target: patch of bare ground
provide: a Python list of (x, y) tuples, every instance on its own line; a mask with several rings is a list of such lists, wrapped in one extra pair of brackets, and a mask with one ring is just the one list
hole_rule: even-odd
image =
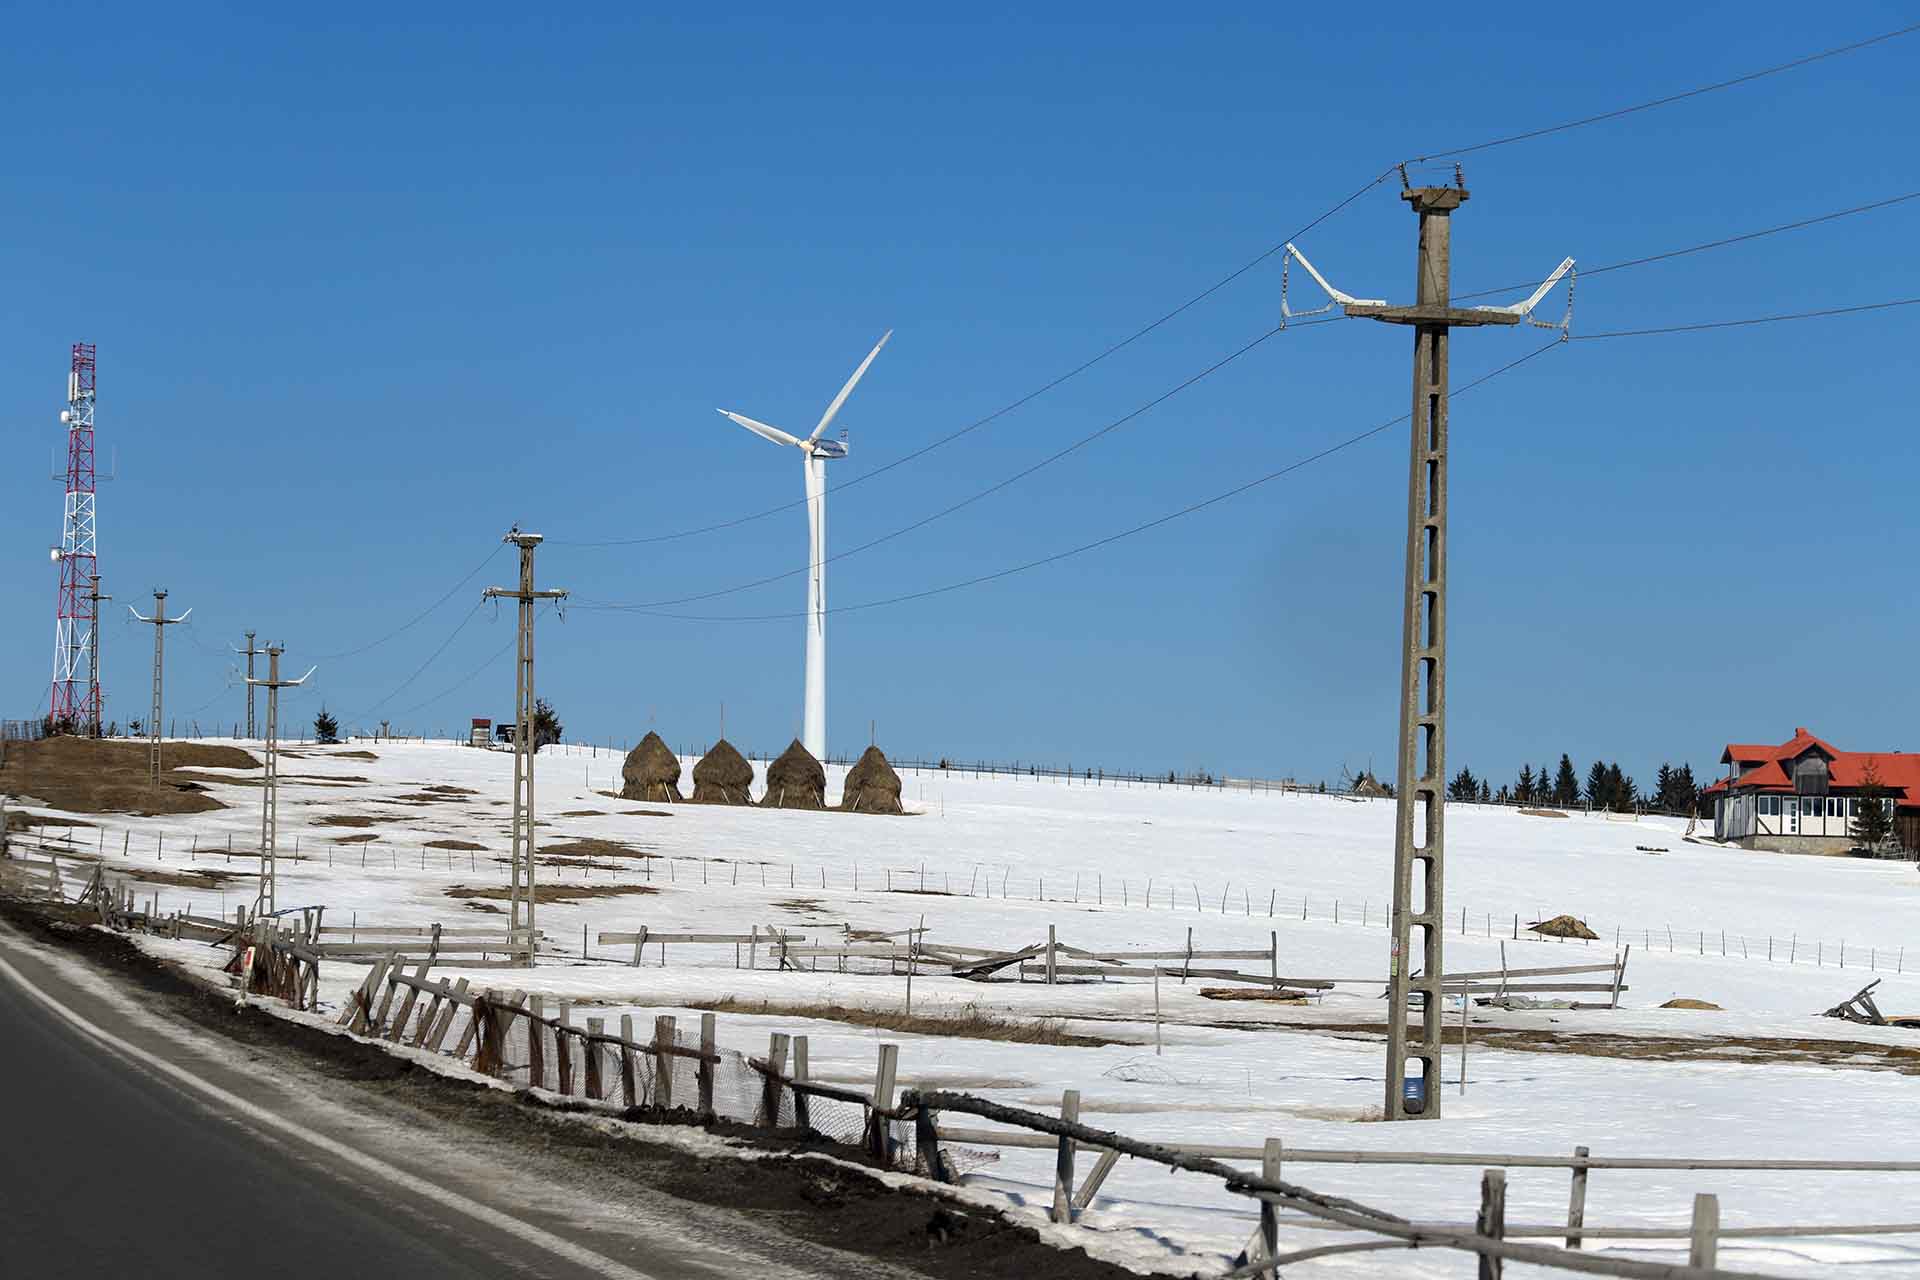
[[(541, 884), (536, 886), (535, 903), (561, 903), (611, 897), (654, 894), (660, 891), (652, 885), (567, 885)], [(491, 901), (508, 901), (511, 891), (505, 886), (489, 886), (477, 887), (454, 885), (444, 891), (446, 896), (459, 900), (477, 899)]]
[(1203, 998), (1222, 1001), (1250, 1001), (1291, 1005), (1305, 1005), (1309, 1002), (1306, 993), (1282, 989), (1277, 991), (1258, 988), (1200, 988), (1199, 995)]
[(0, 793), (32, 798), (49, 807), (82, 813), (127, 813), (143, 815), (172, 815), (212, 811), (227, 807), (205, 792), (205, 784), (175, 771), (196, 766), (208, 768), (259, 769), (260, 763), (249, 753), (238, 748), (190, 742), (164, 742), (162, 749), (163, 776), (157, 789), (148, 782), (148, 746), (146, 742), (58, 736), (37, 741), (9, 743), (0, 771)]
[(361, 844), (375, 842), (378, 838), (377, 833), (365, 833), (332, 838), (332, 843), (343, 845)]
[(562, 818), (578, 818), (607, 816), (603, 811), (589, 810), (573, 810), (561, 812), (554, 816)]
[[(1912, 1047), (1850, 1040), (1729, 1035), (1669, 1037), (1600, 1032), (1576, 1032), (1547, 1027), (1469, 1027), (1473, 1048), (1487, 1047), (1524, 1052), (1586, 1055), (1598, 1057), (1679, 1062), (1736, 1062), (1751, 1065), (1817, 1065), (1893, 1071), (1920, 1076), (1920, 1035)], [(1356, 1024), (1275, 1020), (1258, 1025), (1336, 1034), (1357, 1034), (1385, 1037), (1388, 1029), (1384, 1023)], [(1458, 1046), (1461, 1031), (1456, 1023), (1445, 1028), (1443, 1042)], [(1245, 1030), (1248, 1024), (1209, 1024)]]
[[(673, 816), (671, 812), (662, 810), (641, 808), (616, 811), (616, 816), (639, 816), (668, 818)], [(612, 800), (623, 800), (627, 798), (616, 791), (597, 790), (593, 793)]]
[(474, 842), (457, 839), (437, 839), (424, 842), (424, 847), (436, 849), (459, 851), (479, 851), (484, 850), (485, 846)]
[[(145, 884), (155, 884), (189, 889), (202, 888), (217, 888), (231, 881), (242, 878), (240, 873), (215, 870), (193, 870), (181, 872), (162, 871), (150, 869), (129, 868), (122, 872), (115, 872)], [(257, 852), (247, 856), (258, 857)]]
[(494, 914), (504, 914), (504, 909), (489, 902), (470, 900), (464, 903), (465, 908), (471, 911)]
[(366, 828), (374, 826), (381, 819), (375, 816), (352, 814), (330, 814), (314, 819), (314, 824), (319, 826), (349, 828)]
[(770, 905), (776, 909), (784, 910), (800, 914), (816, 913), (824, 910), (824, 906), (819, 900), (808, 898), (793, 898), (793, 899), (773, 901)]
[(951, 1015), (922, 1015), (817, 1003), (757, 1001), (728, 998), (715, 1001), (695, 1002), (685, 1007), (708, 1011), (750, 1015), (802, 1017), (894, 1032), (1013, 1043), (1089, 1047), (1100, 1047), (1131, 1042), (1070, 1033), (1058, 1019), (1016, 1019), (989, 1014), (970, 1004)]
[(325, 753), (328, 758), (361, 760), (366, 761), (374, 761), (379, 758), (376, 754), (363, 750), (351, 750), (347, 751), (338, 751)]
[(583, 872), (594, 871), (616, 872), (626, 869), (618, 864), (598, 862), (583, 858), (549, 857), (542, 856), (538, 860), (541, 865), (555, 867), (561, 869), (575, 869)]
[(589, 858), (596, 857), (614, 857), (650, 859), (658, 855), (620, 842), (591, 837), (540, 845), (540, 853), (560, 857)]

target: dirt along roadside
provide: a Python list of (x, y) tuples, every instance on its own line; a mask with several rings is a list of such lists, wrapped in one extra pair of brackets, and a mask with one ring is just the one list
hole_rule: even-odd
[(576, 1195), (593, 1203), (575, 1216), (631, 1251), (633, 1231), (619, 1225), (624, 1206), (631, 1223), (671, 1218), (689, 1239), (725, 1250), (734, 1260), (760, 1258), (781, 1274), (837, 1276), (1009, 1277), (1043, 1275), (1071, 1280), (1113, 1280), (1136, 1273), (1043, 1241), (1037, 1232), (996, 1212), (927, 1191), (892, 1186), (850, 1165), (853, 1150), (820, 1140), (768, 1141), (739, 1126), (715, 1125), (714, 1135), (754, 1142), (759, 1159), (692, 1151), (647, 1138), (645, 1125), (590, 1124), (530, 1097), (445, 1077), (372, 1046), (240, 1005), (61, 908), (0, 898), (0, 918), (20, 936), (83, 962), (158, 1018), (199, 1038), (255, 1076), (302, 1088), (334, 1110), (353, 1113), (346, 1126), (360, 1135), (380, 1134), (384, 1146), (405, 1152), (411, 1139), (484, 1157), (482, 1166), (509, 1170), (524, 1202), (560, 1206)]

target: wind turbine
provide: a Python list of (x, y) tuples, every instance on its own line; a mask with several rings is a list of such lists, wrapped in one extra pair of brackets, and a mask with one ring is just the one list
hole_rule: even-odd
[(801, 450), (809, 532), (809, 566), (807, 595), (805, 685), (802, 743), (815, 758), (824, 761), (826, 754), (826, 723), (825, 462), (847, 456), (848, 446), (845, 439), (833, 440), (821, 438), (891, 335), (887, 330), (830, 403), (812, 433), (803, 440), (776, 427), (724, 409), (718, 412), (764, 439)]

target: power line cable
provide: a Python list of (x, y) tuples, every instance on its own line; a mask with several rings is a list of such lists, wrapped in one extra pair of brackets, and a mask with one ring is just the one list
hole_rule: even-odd
[[(820, 564), (830, 564), (864, 552), (918, 530), (1005, 489), (1088, 446), (1201, 381), (1285, 330), (1340, 321), (1343, 317), (1331, 316), (1316, 320), (1304, 320), (1266, 332), (1140, 406), (1036, 462), (936, 512), (870, 540), (824, 557)], [(1920, 191), (1905, 195), (1816, 216), (1791, 223), (1610, 264), (1589, 270), (1587, 276), (1639, 267), (1681, 256), (1734, 245), (1788, 230), (1806, 227), (1920, 197)], [(638, 611), (668, 608), (724, 597), (776, 583), (811, 571), (811, 564), (733, 585), (682, 596), (622, 604), (616, 607)], [(1457, 301), (1526, 286), (1519, 285), (1455, 297)], [(610, 608), (610, 602), (582, 601)]]
[(477, 576), (505, 548), (503, 543), (494, 547), (480, 563), (423, 611), (405, 623), (375, 640), (357, 648), (335, 653), (316, 655), (312, 660), (316, 662), (336, 661), (365, 653), (408, 631), (436, 611)]
[(1409, 163), (1456, 158), (1495, 148), (1557, 134), (1669, 105), (1711, 93), (1750, 83), (1826, 60), (1862, 50), (1920, 31), (1920, 22), (1846, 44), (1803, 56), (1766, 68), (1632, 105), (1549, 126), (1534, 129), (1466, 146), (1420, 156)]
[[(1403, 413), (1287, 465), (1199, 501), (1112, 534), (1014, 566), (935, 587), (876, 600), (828, 608), (827, 613), (856, 612), (902, 604), (981, 585), (1079, 556), (1203, 511), (1350, 448), (1407, 420), (1409, 414)], [(1774, 315), (1631, 330), (1619, 330), (1554, 340), (1462, 386), (1450, 395), (1463, 395), (1567, 342), (1681, 333), (1866, 313), (1920, 304), (1920, 297)], [(805, 611), (750, 615), (688, 615), (661, 612), (633, 606), (583, 604), (577, 607), (602, 612), (627, 612), (671, 620), (701, 622), (765, 622), (808, 617)]]
[(1572, 335), (1571, 341), (1594, 341), (1606, 339), (1687, 333), (1857, 314), (1920, 305), (1920, 296), (1871, 303), (1721, 321), (1701, 322), (1658, 327), (1618, 330)]
[[(1335, 216), (1407, 164), (1458, 157), (1549, 136), (1624, 117), (1758, 81), (1819, 62), (1856, 52), (1920, 31), (1920, 22), (1734, 77), (1602, 112), (1460, 147), (1416, 156), (1387, 168), (1286, 238), (1272, 245), (1178, 305), (1079, 364), (993, 412), (888, 463), (833, 487), (832, 493), (848, 489), (940, 449), (1018, 409), (1084, 373), (1225, 288), (1280, 252), (1288, 240), (1297, 240)], [(644, 545), (680, 540), (739, 527), (805, 505), (801, 497), (740, 517), (670, 533), (632, 538), (593, 540), (550, 540), (550, 545), (588, 549)]]
[(377, 711), (410, 686), (441, 656), (479, 612), (486, 600), (482, 598), (477, 600), (460, 622), (446, 638), (420, 666), (390, 693), (366, 709), (346, 718), (349, 723), (358, 722)]
[[(826, 565), (866, 551), (916, 531), (960, 511), (1068, 457), (1187, 390), (1273, 338), (1294, 328), (1333, 322), (1343, 317), (1328, 317), (1324, 320), (1299, 322), (1286, 328), (1269, 329), (1171, 388), (1030, 465), (954, 503), (899, 528), (842, 551), (824, 557), (818, 564)], [(677, 598), (646, 602), (622, 607), (644, 610), (688, 604), (746, 591), (809, 572), (815, 566), (811, 564), (739, 584)]]
[[(1801, 219), (1779, 225), (1641, 257), (1579, 270), (1579, 279), (1583, 284), (1598, 275), (1651, 264), (1756, 240), (1920, 199), (1920, 190), (1901, 195)], [(1529, 281), (1452, 295), (1454, 301), (1462, 301), (1534, 287), (1535, 282)]]
[[(1403, 413), (1254, 479), (1123, 530), (1021, 564), (928, 589), (861, 603), (830, 608), (829, 613), (857, 612), (916, 601), (1003, 579), (1090, 552), (1198, 513), (1326, 459), (1408, 420), (1409, 414)], [(633, 609), (643, 615), (683, 621), (714, 622), (760, 622), (807, 617), (805, 611), (757, 615), (700, 616), (662, 613)], [(1462, 395), (1563, 344), (1558, 338), (1462, 386), (1451, 395)], [(602, 612), (610, 606), (596, 606)]]

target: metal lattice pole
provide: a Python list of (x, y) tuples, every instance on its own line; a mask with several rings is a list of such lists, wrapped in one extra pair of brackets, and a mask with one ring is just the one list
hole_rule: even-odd
[[(1388, 1119), (1440, 1116), (1445, 853), (1444, 806), (1446, 687), (1448, 347), (1450, 327), (1518, 323), (1521, 315), (1450, 306), (1450, 216), (1469, 196), (1461, 185), (1407, 189), (1402, 194), (1419, 217), (1416, 305), (1347, 304), (1346, 314), (1411, 326), (1415, 329), (1398, 758), (1389, 995), (1389, 1035), (1384, 1114)], [(1419, 1018), (1410, 1035), (1409, 1005)]]
[(527, 967), (533, 967), (537, 948), (536, 927), (534, 756), (537, 750), (533, 727), (536, 703), (534, 672), (534, 606), (539, 599), (565, 599), (566, 590), (534, 590), (534, 552), (543, 536), (513, 529), (504, 540), (517, 546), (520, 552), (519, 589), (488, 588), (482, 598), (509, 598), (519, 601), (516, 670), (516, 712), (510, 898), (510, 940), (524, 929)]
[(192, 609), (177, 618), (168, 618), (165, 614), (165, 602), (168, 592), (164, 589), (155, 589), (155, 614), (152, 618), (143, 617), (129, 607), (136, 620), (156, 626), (152, 687), (151, 715), (149, 727), (149, 785), (157, 788), (162, 770), (163, 647), (164, 627), (185, 622)]
[(256, 654), (263, 652), (255, 647), (255, 631), (246, 631), (247, 646), (245, 650), (233, 649), (236, 654), (244, 654), (247, 660), (246, 673), (246, 737), (250, 740), (256, 736), (255, 727), (255, 668), (254, 661)]
[[(279, 677), (279, 660), (285, 647), (271, 644), (263, 651), (269, 658), (269, 673), (266, 680), (255, 680), (250, 673), (248, 679), (250, 704), (252, 700), (252, 687), (257, 684), (267, 689), (266, 730), (262, 785), (263, 801), (259, 883), (254, 909), (256, 916), (271, 916), (276, 910), (277, 876), (277, 789), (278, 775), (277, 720), (278, 693), (281, 688), (298, 687), (312, 674), (313, 668), (297, 680), (282, 681)], [(250, 652), (254, 633), (248, 633)]]

